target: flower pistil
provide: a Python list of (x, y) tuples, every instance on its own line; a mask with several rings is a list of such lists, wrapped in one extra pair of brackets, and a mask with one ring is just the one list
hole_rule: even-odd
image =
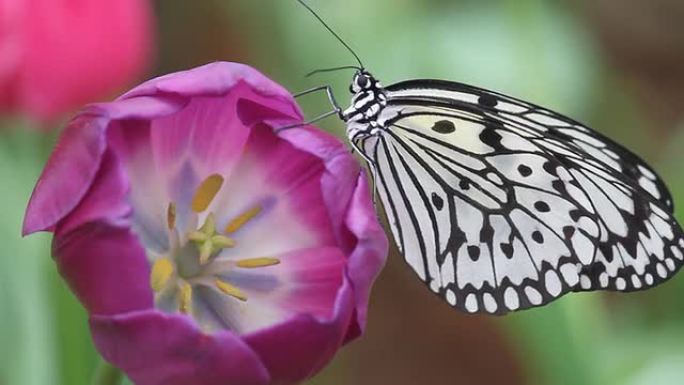
[[(177, 206), (174, 201), (167, 206), (166, 219), (170, 242), (169, 250), (153, 259), (150, 277), (150, 286), (156, 294), (157, 301), (163, 309), (189, 314), (193, 312), (193, 298), (195, 286), (211, 287), (218, 292), (244, 302), (248, 299), (244, 291), (225, 279), (226, 271), (234, 268), (243, 269), (253, 269), (278, 265), (280, 260), (273, 257), (258, 257), (229, 260), (218, 258), (223, 249), (235, 247), (236, 241), (233, 237), (236, 232), (262, 213), (262, 208), (259, 204), (251, 207), (229, 221), (222, 232), (218, 232), (215, 212), (207, 212), (201, 226), (196, 229), (192, 228), (185, 232), (177, 228)], [(213, 174), (203, 180), (195, 191), (190, 207), (195, 218), (207, 210), (223, 185), (224, 179), (221, 175)], [(188, 223), (198, 223), (194, 220)], [(222, 261), (214, 263), (218, 259)]]

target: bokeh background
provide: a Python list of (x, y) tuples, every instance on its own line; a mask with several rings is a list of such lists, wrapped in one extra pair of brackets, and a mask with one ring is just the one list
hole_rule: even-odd
[[(50, 237), (43, 234), (20, 238), (20, 226), (28, 197), (60, 129), (79, 103), (107, 100), (145, 78), (218, 60), (240, 61), (252, 65), (294, 92), (325, 83), (334, 86), (339, 101), (346, 101), (350, 73), (339, 72), (305, 79), (304, 74), (314, 69), (353, 63), (353, 59), (295, 0), (165, 0), (147, 4), (151, 12), (132, 25), (121, 25), (115, 17), (132, 18), (124, 12), (108, 10), (102, 1), (0, 0), (0, 299), (0, 385), (75, 385), (88, 383), (98, 359), (88, 333), (86, 314), (58, 276), (50, 258)], [(681, 169), (684, 159), (684, 4), (681, 0), (501, 0), (310, 0), (311, 5), (354, 47), (370, 71), (386, 84), (409, 78), (445, 78), (493, 89), (547, 106), (584, 122), (633, 149), (656, 168), (672, 190), (679, 218), (684, 221), (684, 182)], [(684, 375), (684, 275), (649, 291), (627, 295), (599, 293), (569, 295), (548, 306), (499, 318), (466, 315), (453, 310), (426, 290), (394, 250), (373, 292), (367, 334), (341, 351), (331, 365), (307, 383), (312, 385), (445, 384), (682, 384)], [(77, 86), (76, 96), (48, 115), (18, 98), (19, 81), (38, 66), (43, 79), (22, 92), (44, 95), (57, 91), (68, 92), (65, 75), (88, 82)], [(63, 39), (23, 48), (23, 61), (17, 59), (17, 45), (28, 44), (17, 26), (31, 26), (34, 38), (44, 25), (59, 29)], [(331, 108), (322, 94), (300, 100), (308, 116), (315, 116)], [(343, 125), (333, 118), (320, 123), (319, 127), (343, 136)], [(68, 26), (87, 18), (92, 31), (83, 28), (69, 35)], [(105, 7), (104, 13), (80, 14), (88, 2)], [(94, 59), (98, 50), (116, 46), (103, 61)], [(27, 3), (39, 3), (23, 13), (16, 10)], [(66, 46), (76, 54), (62, 55)], [(66, 24), (64, 16), (77, 15)]]

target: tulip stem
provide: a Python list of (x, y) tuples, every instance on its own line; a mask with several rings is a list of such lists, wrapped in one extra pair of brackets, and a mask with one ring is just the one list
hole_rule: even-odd
[(97, 366), (93, 380), (91, 385), (120, 385), (123, 376), (122, 372), (117, 368), (111, 365), (105, 361), (101, 359)]

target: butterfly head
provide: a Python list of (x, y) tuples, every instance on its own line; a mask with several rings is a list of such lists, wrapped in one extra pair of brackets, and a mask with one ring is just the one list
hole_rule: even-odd
[(359, 69), (354, 75), (350, 87), (350, 92), (353, 94), (357, 94), (364, 91), (377, 89), (381, 87), (380, 83), (368, 72), (364, 69)]

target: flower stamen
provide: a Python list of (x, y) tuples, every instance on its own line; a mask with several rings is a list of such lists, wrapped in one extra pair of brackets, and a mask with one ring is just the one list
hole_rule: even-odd
[(239, 260), (235, 263), (237, 267), (246, 268), (257, 268), (271, 266), (279, 264), (280, 260), (276, 258), (268, 257), (262, 257), (258, 258), (252, 258)]
[(224, 178), (218, 174), (212, 174), (204, 180), (196, 190), (191, 203), (191, 207), (194, 212), (199, 213), (207, 209), (223, 184)]
[(200, 253), (199, 260), (202, 265), (209, 261), (210, 257), (223, 248), (233, 247), (235, 244), (234, 240), (226, 236), (217, 233), (216, 228), (215, 216), (211, 212), (207, 217), (204, 224), (199, 229), (188, 233), (188, 239), (194, 242), (198, 246)]
[(260, 206), (255, 206), (241, 214), (228, 223), (225, 229), (225, 233), (231, 234), (237, 231), (242, 227), (249, 221), (259, 214), (262, 209)]
[(175, 228), (176, 224), (176, 206), (175, 202), (170, 202), (167, 208), (167, 226), (169, 230), (173, 230)]
[(241, 290), (229, 283), (216, 278), (215, 283), (216, 288), (223, 293), (231, 296), (242, 301), (246, 301), (248, 299)]
[(165, 258), (158, 258), (154, 263), (152, 267), (150, 279), (150, 284), (153, 291), (158, 292), (162, 290), (166, 285), (174, 272), (174, 265), (169, 259)]
[(192, 297), (192, 286), (186, 282), (181, 283), (180, 291), (179, 304), (179, 309), (181, 313), (188, 314), (190, 310), (191, 303)]

